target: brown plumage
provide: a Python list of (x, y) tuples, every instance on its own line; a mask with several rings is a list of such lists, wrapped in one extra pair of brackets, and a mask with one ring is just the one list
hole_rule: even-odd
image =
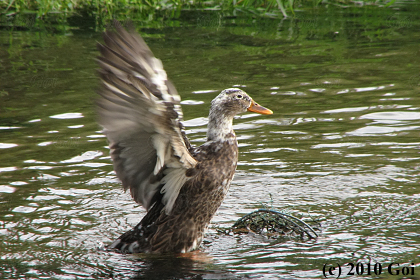
[(233, 116), (246, 110), (266, 114), (273, 114), (270, 110), (255, 103), (244, 91), (235, 88), (223, 90), (212, 102), (210, 110), (207, 138), (207, 142), (197, 148), (192, 147), (186, 136), (182, 123), (182, 111), (180, 105), (180, 98), (175, 88), (167, 78), (160, 61), (156, 59), (141, 37), (134, 31), (127, 31), (116, 23), (115, 30), (104, 32), (104, 45), (98, 44), (101, 55), (98, 59), (100, 67), (101, 86), (99, 90), (101, 97), (98, 101), (99, 120), (109, 141), (114, 168), (125, 189), (129, 189), (133, 199), (148, 211), (139, 224), (112, 243), (108, 248), (130, 253), (141, 252), (167, 252), (182, 253), (197, 249), (202, 239), (207, 226), (226, 195), (235, 172), (238, 158), (238, 147), (236, 137), (232, 128)]

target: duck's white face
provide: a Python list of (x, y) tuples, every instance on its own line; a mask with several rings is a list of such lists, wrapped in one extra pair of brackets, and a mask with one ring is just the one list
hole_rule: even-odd
[(274, 113), (270, 110), (261, 106), (254, 102), (252, 98), (248, 94), (242, 90), (237, 88), (230, 88), (222, 91), (212, 102), (212, 108), (222, 111), (224, 115), (235, 115), (242, 112), (249, 111), (258, 113), (263, 114), (270, 114)]

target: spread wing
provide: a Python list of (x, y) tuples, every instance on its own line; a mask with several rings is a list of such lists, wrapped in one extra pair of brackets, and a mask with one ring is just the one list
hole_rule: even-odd
[(185, 134), (182, 123), (182, 111), (180, 105), (180, 97), (175, 88), (168, 79), (160, 60), (156, 58), (141, 37), (134, 31), (127, 31), (116, 22), (114, 31), (108, 31), (104, 33), (105, 45), (97, 44), (101, 55), (98, 59), (100, 67), (99, 72), (101, 79), (101, 85), (99, 91), (101, 97), (98, 101), (99, 124), (103, 126), (105, 134), (108, 138), (115, 170), (118, 177), (122, 182), (124, 189), (129, 189), (134, 200), (148, 210), (158, 198), (159, 194), (163, 194), (162, 201), (165, 205), (166, 213), (170, 212), (182, 186), (189, 178), (184, 174), (186, 170), (195, 166), (197, 162), (191, 155), (192, 148)]

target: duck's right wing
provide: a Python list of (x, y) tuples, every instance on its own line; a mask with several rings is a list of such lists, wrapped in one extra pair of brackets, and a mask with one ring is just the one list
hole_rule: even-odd
[(190, 153), (192, 149), (183, 129), (182, 122), (182, 111), (180, 105), (180, 97), (175, 88), (167, 78), (161, 62), (153, 54), (141, 37), (133, 31), (127, 31), (119, 25), (115, 23), (115, 31), (108, 31), (104, 33), (104, 45), (98, 44), (101, 55), (98, 59), (100, 69), (101, 85), (99, 91), (101, 97), (98, 101), (99, 122), (103, 127), (111, 149), (111, 155), (118, 178), (122, 181), (124, 189), (129, 189), (134, 200), (148, 209), (159, 199), (159, 191), (163, 196), (162, 201), (165, 205), (166, 213), (170, 212), (182, 186), (189, 178), (185, 175), (187, 169), (194, 168), (197, 163)]

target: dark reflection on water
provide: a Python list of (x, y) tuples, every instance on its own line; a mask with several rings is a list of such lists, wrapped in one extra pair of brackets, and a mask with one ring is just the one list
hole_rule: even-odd
[[(172, 256), (137, 256), (118, 260), (122, 266), (116, 266), (110, 275), (117, 278), (130, 276), (133, 279), (233, 279), (237, 278), (234, 274), (215, 267), (208, 258), (208, 256), (202, 253), (197, 254), (197, 253), (188, 257)], [(115, 258), (117, 259), (122, 256), (116, 254)]]
[[(143, 31), (150, 46), (163, 61), (166, 69), (182, 96), (188, 136), (196, 146), (205, 141), (207, 114), (210, 101), (223, 88), (235, 86), (242, 87), (259, 102), (276, 112), (271, 116), (245, 114), (235, 119), (235, 128), (240, 144), (240, 163), (229, 194), (215, 217), (200, 253), (185, 257), (133, 256), (98, 250), (137, 223), (145, 211), (133, 203), (129, 195), (122, 192), (113, 172), (106, 141), (96, 123), (93, 103), (97, 81), (95, 74), (96, 40), (100, 40), (100, 34), (75, 32), (74, 36), (20, 31), (1, 31), (0, 100), (0, 273), (4, 279), (23, 278), (94, 279), (110, 278), (167, 279), (298, 279), (321, 278), (324, 263), (369, 262), (414, 264), (418, 275), (420, 263), (420, 203), (419, 179), (420, 165), (420, 94), (418, 28), (420, 24), (414, 11), (394, 13), (387, 10), (369, 7), (351, 11), (318, 10), (317, 14), (299, 12), (298, 19), (283, 20), (260, 19), (251, 24), (249, 19), (228, 19), (215, 21), (207, 15), (200, 16), (199, 26), (195, 28), (187, 21), (184, 27)], [(231, 236), (218, 233), (216, 228), (229, 226), (240, 217), (260, 207), (274, 207), (307, 220), (314, 219), (321, 221), (322, 233), (318, 239), (307, 241), (284, 239), (274, 240), (252, 235)], [(397, 279), (384, 272), (385, 279)]]

